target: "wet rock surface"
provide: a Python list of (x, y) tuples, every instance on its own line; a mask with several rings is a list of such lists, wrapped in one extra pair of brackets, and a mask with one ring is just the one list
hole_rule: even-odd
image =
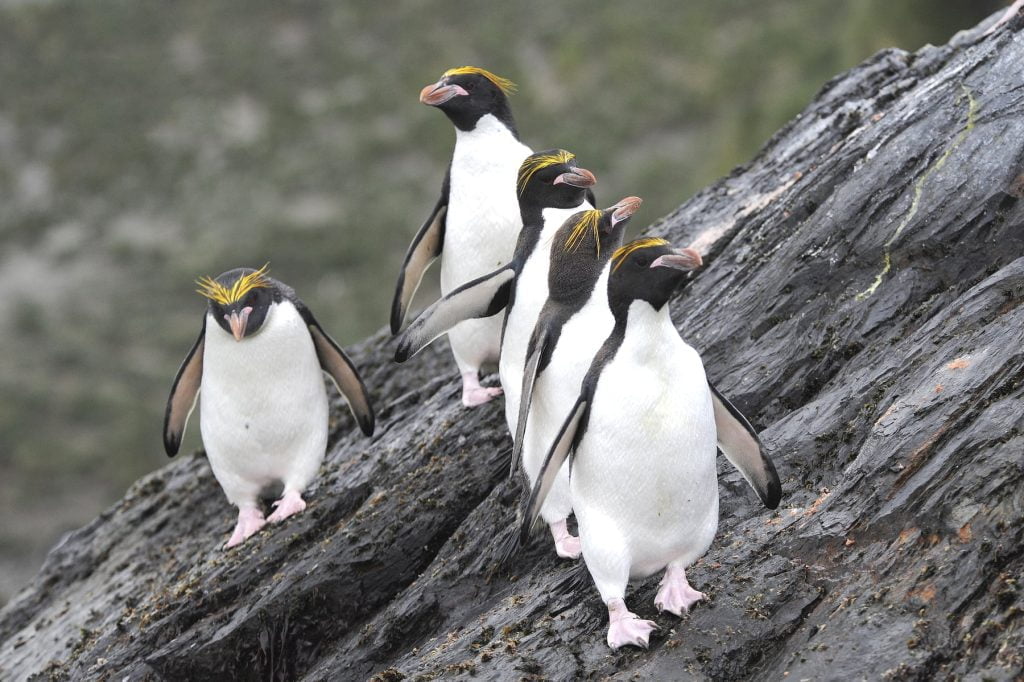
[(700, 244), (707, 263), (673, 304), (673, 315), (685, 338), (702, 353), (710, 377), (758, 426), (783, 480), (783, 504), (769, 513), (727, 462), (720, 469), (722, 516), (717, 541), (687, 576), (708, 598), (681, 619), (654, 610), (657, 576), (634, 585), (626, 599), (635, 612), (660, 624), (648, 651), (606, 648), (606, 613), (580, 564), (556, 559), (547, 538), (538, 538), (507, 568), (496, 565), (505, 539), (513, 533), (520, 483), (505, 479), (510, 446), (499, 401), (469, 411), (459, 404), (459, 381), (443, 342), (400, 367), (390, 361), (394, 346), (382, 332), (351, 351), (377, 403), (378, 432), (365, 440), (336, 396), (330, 449), (306, 511), (225, 552), (221, 550), (235, 518), (201, 454), (185, 455), (131, 487), (124, 499), (55, 548), (34, 582), (0, 612), (0, 678), (79, 679), (448, 679), (698, 678), (847, 679), (1015, 678), (1024, 666), (1021, 577), (1024, 572), (1024, 154), (1024, 36), (1018, 19), (993, 36), (976, 29), (914, 54), (887, 50), (837, 78), (747, 166), (698, 194), (649, 230), (678, 244)]

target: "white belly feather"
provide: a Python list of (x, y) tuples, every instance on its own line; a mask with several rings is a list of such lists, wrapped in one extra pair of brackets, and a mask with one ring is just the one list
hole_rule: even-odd
[(308, 329), (295, 307), (289, 302), (271, 305), (266, 321), (259, 332), (238, 342), (209, 316), (207, 320), (200, 401), (202, 437), (212, 469), (229, 500), (235, 504), (254, 501), (263, 487), (279, 481), (301, 492), (316, 474), (326, 449), (328, 404), (323, 376)]
[(510, 432), (514, 435), (517, 422), (527, 347), (542, 308), (548, 297), (548, 276), (550, 265), (550, 255), (554, 234), (570, 216), (580, 211), (592, 208), (588, 201), (579, 206), (569, 209), (548, 208), (543, 211), (544, 226), (537, 245), (517, 278), (514, 304), (508, 315), (504, 338), (502, 342), (499, 369), (502, 386), (504, 390), (506, 419)]
[(718, 526), (718, 497), (716, 471), (716, 431), (710, 393), (700, 356), (678, 336), (668, 316), (667, 306), (657, 313), (644, 302), (633, 302), (625, 339), (614, 359), (603, 370), (596, 389), (587, 430), (577, 450), (571, 477), (571, 490), (585, 557), (595, 577), (603, 572), (599, 562), (612, 557), (628, 562), (632, 577), (648, 576), (675, 559), (689, 565), (708, 549)]
[[(548, 451), (566, 417), (578, 398), (582, 381), (595, 355), (612, 330), (615, 322), (607, 303), (607, 281), (610, 268), (607, 264), (596, 284), (590, 300), (564, 324), (550, 363), (540, 375), (535, 387), (524, 443), (522, 464), (531, 486), (535, 483)], [(567, 462), (561, 469), (541, 509), (541, 516), (549, 523), (564, 518), (572, 511), (569, 483), (569, 470)]]
[[(441, 292), (445, 294), (471, 280), (494, 271), (511, 260), (521, 226), (521, 218), (516, 191), (516, 179), (519, 167), (531, 150), (516, 139), (506, 127), (489, 115), (482, 118), (472, 132), (458, 131), (450, 174), (449, 202), (440, 276)], [(496, 362), (499, 354), (502, 315), (463, 322), (448, 332), (449, 340), (461, 371), (477, 370), (482, 364)]]

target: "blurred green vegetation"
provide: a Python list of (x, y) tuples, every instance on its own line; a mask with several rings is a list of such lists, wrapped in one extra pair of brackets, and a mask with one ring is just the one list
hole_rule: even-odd
[[(196, 276), (271, 261), (273, 275), (293, 285), (339, 342), (350, 344), (385, 324), (395, 275), (409, 240), (435, 200), (454, 136), (442, 114), (417, 103), (418, 90), (452, 65), (479, 64), (519, 83), (512, 103), (525, 142), (536, 148), (564, 146), (599, 174), (598, 200), (606, 205), (629, 193), (645, 197), (638, 229), (674, 208), (696, 190), (745, 161), (831, 77), (885, 47), (940, 43), (999, 8), (999, 0), (819, 0), (591, 2), (439, 3), (100, 0), (87, 3), (60, 1), (0, 4), (0, 339), (0, 515), (0, 602), (30, 574), (59, 533), (87, 521), (140, 475), (164, 463), (159, 432), (169, 381), (198, 330), (204, 302), (192, 292)], [(199, 444), (195, 422), (186, 449)], [(422, 306), (436, 291), (427, 287), (418, 300)]]

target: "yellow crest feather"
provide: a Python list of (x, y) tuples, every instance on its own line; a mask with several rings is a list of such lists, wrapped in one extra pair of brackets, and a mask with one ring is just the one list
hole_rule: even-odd
[(562, 164), (571, 162), (575, 157), (572, 153), (564, 150), (557, 150), (557, 152), (550, 154), (546, 154), (532, 155), (525, 160), (520, 167), (518, 173), (517, 186), (518, 194), (522, 194), (529, 181), (536, 172), (544, 168), (557, 164)]
[(222, 305), (228, 305), (239, 301), (250, 291), (257, 288), (268, 288), (270, 284), (266, 277), (270, 263), (266, 263), (262, 268), (238, 278), (230, 289), (221, 284), (211, 277), (203, 276), (195, 281), (200, 288), (195, 291), (205, 297)]
[(470, 74), (479, 75), (489, 80), (505, 94), (508, 95), (512, 94), (517, 88), (516, 84), (510, 80), (496, 75), (482, 68), (471, 66), (463, 66), (447, 70), (442, 76), (442, 78), (455, 75), (463, 75)]
[(624, 245), (614, 252), (612, 258), (613, 265), (612, 272), (616, 271), (626, 259), (629, 255), (638, 250), (651, 247), (669, 245), (667, 240), (660, 238), (641, 238)]
[(600, 257), (600, 240), (598, 230), (603, 211), (596, 209), (592, 209), (577, 214), (573, 217), (577, 219), (577, 223), (564, 244), (565, 251), (575, 251), (583, 241), (588, 232), (593, 233), (596, 245), (597, 256)]

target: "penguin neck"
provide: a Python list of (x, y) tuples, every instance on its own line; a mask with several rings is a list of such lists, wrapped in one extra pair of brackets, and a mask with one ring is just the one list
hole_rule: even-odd
[(456, 118), (451, 119), (456, 128), (456, 144), (464, 140), (479, 138), (495, 138), (506, 137), (515, 142), (519, 142), (519, 134), (511, 114), (506, 105), (504, 113), (500, 111), (485, 114), (470, 123), (463, 121), (462, 126)]
[(567, 246), (566, 237), (572, 233), (563, 226), (556, 236), (551, 255), (551, 265), (548, 276), (549, 296), (552, 300), (578, 309), (592, 297), (595, 291), (595, 285), (601, 282), (602, 297), (606, 300), (607, 280), (610, 270), (610, 258), (614, 251), (622, 245), (624, 225), (612, 229), (610, 234), (602, 233), (597, 241), (588, 234), (582, 243), (571, 249)]
[(553, 302), (567, 307), (572, 310), (578, 310), (591, 298), (596, 290), (596, 286), (608, 269), (608, 260), (602, 251), (602, 257), (592, 257), (582, 262), (578, 259), (572, 259), (565, 262), (556, 263), (554, 258), (548, 275), (549, 297)]
[[(545, 303), (540, 316), (540, 320), (546, 320), (551, 332), (551, 338), (558, 339), (564, 326), (574, 319), (578, 319), (589, 328), (598, 329), (602, 332), (608, 329), (606, 323), (608, 306), (606, 297), (607, 279), (610, 268), (607, 264), (604, 269), (597, 268), (596, 276), (579, 285), (574, 285), (574, 290), (570, 293), (564, 290), (557, 292), (551, 289), (552, 279), (549, 274), (549, 298)], [(540, 370), (544, 369), (550, 360), (554, 345), (550, 345), (548, 354), (541, 360)]]
[[(648, 301), (641, 299), (635, 299), (629, 305), (624, 316), (624, 323), (628, 329), (631, 336), (635, 334), (640, 334), (642, 339), (656, 339), (665, 333), (670, 328), (673, 334), (677, 333), (672, 323), (667, 302), (657, 309)], [(616, 323), (620, 321), (617, 314)]]
[(646, 365), (659, 362), (666, 351), (672, 347), (673, 341), (679, 341), (678, 332), (672, 324), (667, 304), (656, 310), (646, 300), (636, 299), (629, 306), (626, 317), (617, 316), (613, 335), (621, 334), (621, 340), (615, 354), (628, 362)]
[(660, 326), (667, 325), (674, 329), (671, 319), (667, 302), (656, 308), (649, 302), (642, 298), (625, 298), (621, 296), (616, 296), (613, 290), (608, 291), (608, 300), (615, 322), (615, 329), (654, 329)]
[[(562, 208), (547, 206), (534, 202), (520, 202), (520, 210), (522, 225), (517, 242), (514, 259), (521, 263), (525, 263), (535, 252), (543, 239), (549, 247), (555, 232), (569, 216), (579, 211), (591, 208), (589, 202), (584, 198), (580, 204), (574, 207)], [(546, 250), (543, 258), (548, 259)]]

